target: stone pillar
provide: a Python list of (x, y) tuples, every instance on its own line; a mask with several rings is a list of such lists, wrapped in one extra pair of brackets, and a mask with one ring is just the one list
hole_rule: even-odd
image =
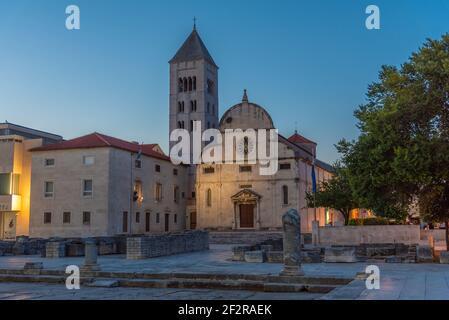
[(99, 271), (100, 267), (97, 262), (98, 252), (96, 241), (92, 239), (88, 239), (85, 243), (85, 261), (84, 265), (81, 269), (85, 271)]
[(283, 250), (284, 268), (280, 274), (282, 276), (300, 276), (304, 274), (301, 268), (301, 255), (300, 248), (301, 242), (300, 238), (301, 234), (300, 229), (301, 231), (300, 217), (297, 210), (293, 209), (289, 209), (282, 217), (284, 235), (283, 233)]
[(319, 221), (317, 220), (313, 220), (312, 223), (312, 244), (315, 246), (319, 245), (320, 241), (319, 230)]

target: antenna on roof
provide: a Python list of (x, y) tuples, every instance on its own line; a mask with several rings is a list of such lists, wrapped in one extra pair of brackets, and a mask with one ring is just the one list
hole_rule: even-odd
[(196, 24), (197, 18), (194, 16), (193, 20), (194, 24), (193, 25), (193, 30), (196, 30)]

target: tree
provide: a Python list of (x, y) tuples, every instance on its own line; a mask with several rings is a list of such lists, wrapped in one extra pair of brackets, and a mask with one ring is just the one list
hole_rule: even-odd
[(316, 193), (306, 193), (306, 200), (309, 208), (324, 207), (337, 210), (344, 216), (345, 225), (349, 224), (350, 213), (352, 209), (358, 208), (358, 204), (353, 197), (346, 171), (346, 169), (336, 164), (335, 169), (335, 175), (330, 179), (321, 183)]
[[(351, 189), (363, 206), (385, 216), (399, 218), (405, 217), (412, 200), (417, 198), (421, 216), (429, 222), (445, 222), (447, 234), (449, 217), (449, 34), (445, 34), (440, 40), (429, 40), (400, 67), (383, 66), (379, 76), (379, 81), (370, 85), (367, 96), (368, 102), (360, 107), (355, 113), (361, 133), (357, 141), (350, 142), (343, 140), (337, 145), (343, 156), (343, 161), (348, 169)], [(445, 237), (449, 250), (449, 236)]]

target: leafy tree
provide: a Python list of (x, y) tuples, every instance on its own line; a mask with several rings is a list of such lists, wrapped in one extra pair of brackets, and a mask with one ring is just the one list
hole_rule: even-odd
[[(445, 34), (440, 40), (429, 40), (400, 67), (383, 66), (379, 76), (379, 81), (369, 86), (366, 104), (359, 107), (355, 114), (361, 134), (357, 141), (350, 142), (343, 140), (338, 144), (338, 149), (343, 155), (343, 161), (348, 169), (350, 186), (356, 198), (360, 200), (361, 206), (374, 210), (377, 214), (397, 218), (404, 218), (414, 198), (418, 199), (421, 216), (428, 221), (446, 222), (446, 233), (449, 219), (449, 34)], [(446, 241), (449, 246), (449, 239), (446, 235)]]
[(317, 190), (316, 194), (307, 192), (306, 195), (307, 206), (311, 208), (322, 207), (331, 208), (339, 211), (344, 216), (345, 225), (349, 224), (350, 213), (352, 209), (358, 208), (358, 203), (354, 200), (345, 168), (337, 165), (335, 167), (335, 175), (330, 179), (321, 183), (319, 186), (319, 190)]

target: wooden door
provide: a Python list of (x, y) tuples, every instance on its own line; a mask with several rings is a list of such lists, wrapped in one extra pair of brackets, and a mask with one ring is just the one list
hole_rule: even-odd
[(150, 212), (146, 212), (145, 223), (145, 230), (146, 232), (150, 232), (150, 220), (151, 216)]
[(240, 207), (240, 228), (254, 228), (254, 205), (252, 204), (241, 204)]
[(197, 216), (196, 212), (191, 212), (190, 215), (190, 228), (191, 230), (195, 230), (197, 226)]
[(170, 216), (169, 214), (165, 214), (165, 232), (169, 232), (169, 216)]
[(123, 212), (123, 216), (122, 227), (123, 225), (122, 231), (123, 233), (127, 233), (128, 231), (128, 212)]

